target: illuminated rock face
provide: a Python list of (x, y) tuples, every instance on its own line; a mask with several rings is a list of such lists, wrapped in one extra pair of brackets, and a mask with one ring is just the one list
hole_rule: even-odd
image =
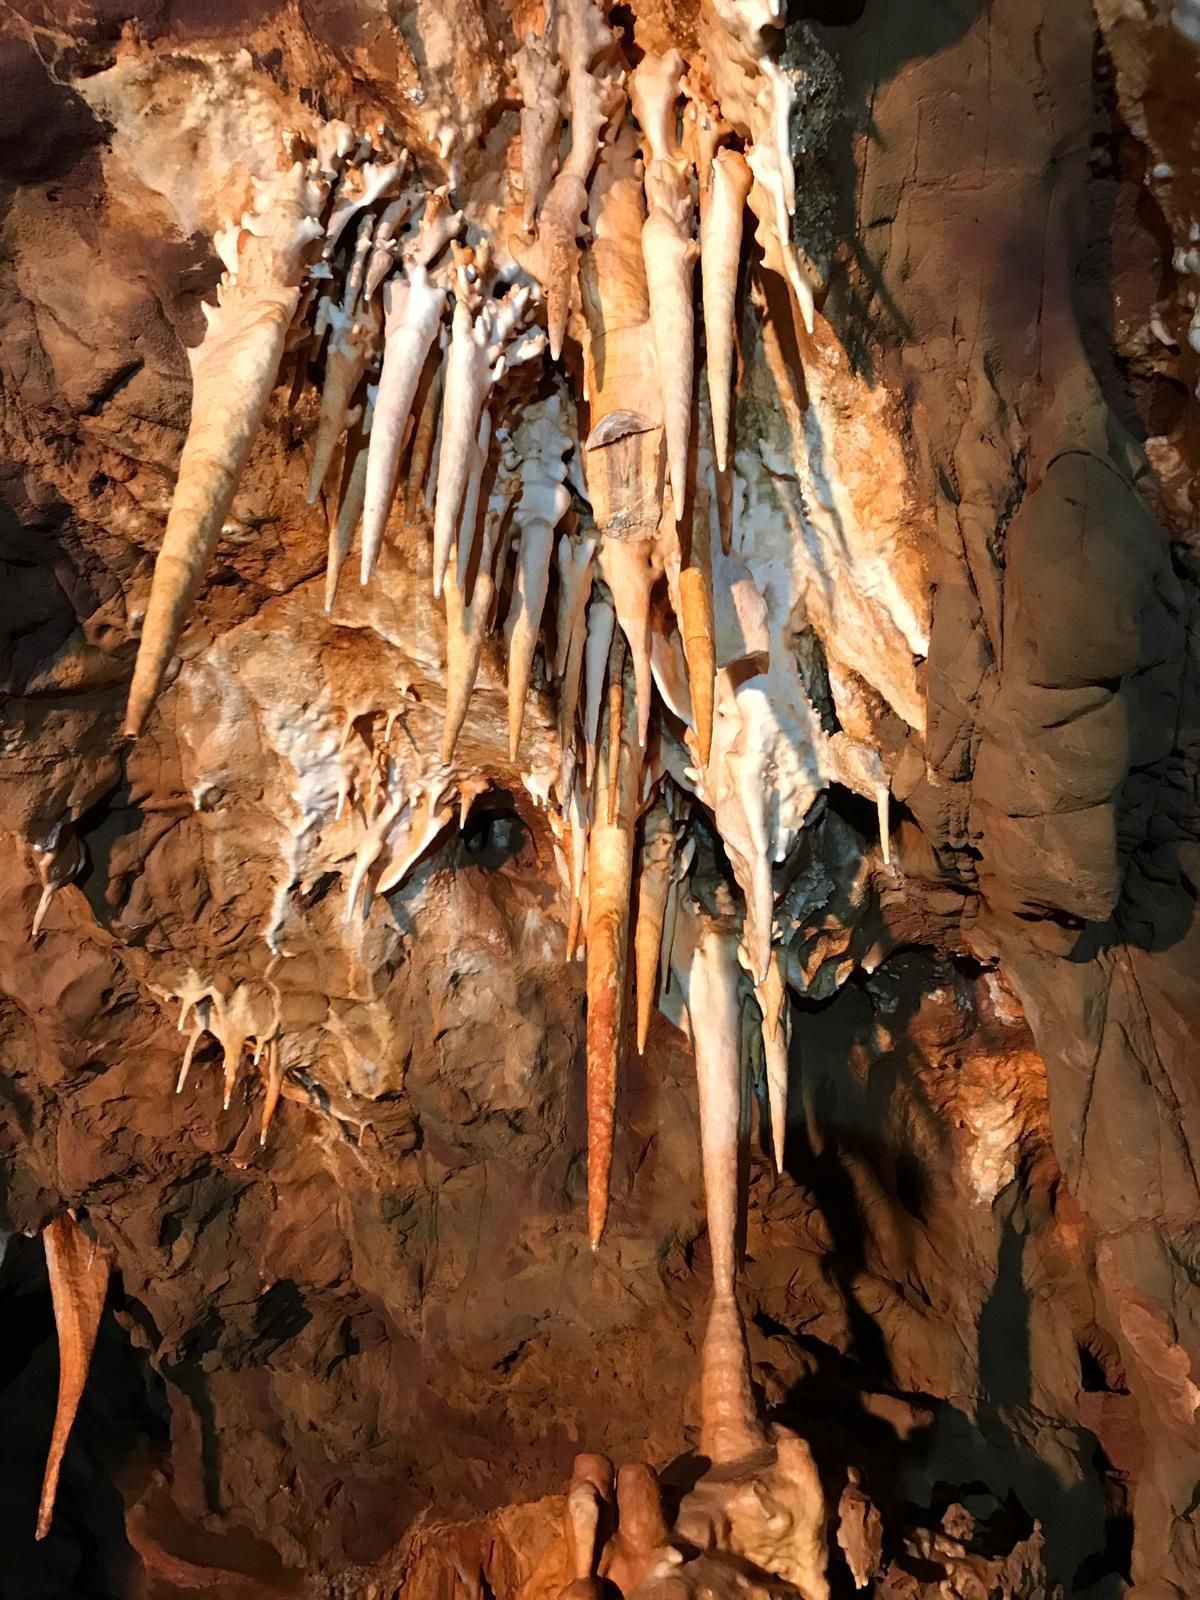
[[(287, 5), (151, 8), (119, 30), (84, 5), (51, 26), (33, 7), (0, 44), (6, 82), (0, 379), (6, 577), (0, 1055), (5, 1110), (3, 1228), (36, 1235), (68, 1206), (112, 1280), (42, 1562), (143, 1564), (147, 1594), (219, 1580), (248, 1593), (406, 1592), (593, 1593), (614, 1562), (624, 1593), (755, 1593), (877, 1580), (880, 1593), (1041, 1593), (1046, 1581), (1162, 1596), (1195, 1590), (1196, 1180), (1193, 678), (1196, 178), (1185, 101), (1200, 51), (1185, 5), (832, 5), (790, 24), (751, 0), (693, 6)], [(665, 1514), (645, 1473), (596, 1484), (572, 1460), (579, 1445), (660, 1468), (699, 1448), (712, 1471), (668, 1470)], [(41, 1248), (16, 1238), (7, 1272), (33, 1283)], [(34, 1526), (42, 1464), (12, 1483)]]

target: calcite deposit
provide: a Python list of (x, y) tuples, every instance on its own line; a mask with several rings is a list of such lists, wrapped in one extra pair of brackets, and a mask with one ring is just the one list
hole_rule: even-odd
[(1173, 0), (814, 0), (788, 8), (761, 0), (126, 0), (15, 1), (0, 18), (0, 560), (4, 561), (0, 973), (0, 1286), (9, 1353), (0, 1382), (3, 1595), (394, 1596), (412, 1600), (834, 1600), (834, 1596), (1184, 1599), (1200, 1591), (1200, 1332), (1195, 862), (1200, 16)]

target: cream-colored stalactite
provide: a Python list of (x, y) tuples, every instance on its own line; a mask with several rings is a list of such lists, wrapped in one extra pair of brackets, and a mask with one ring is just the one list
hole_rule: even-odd
[(597, 749), (605, 673), (615, 625), (615, 612), (606, 590), (592, 598), (587, 614), (587, 632), (584, 650), (584, 731), (586, 755), (585, 775), (586, 787), (591, 788)]
[(564, 457), (571, 443), (562, 426), (562, 401), (556, 396), (541, 412), (527, 411), (529, 433), (521, 466), (522, 489), (512, 516), (517, 535), (516, 576), (505, 629), (508, 658), (508, 722), (510, 759), (515, 760), (519, 749), (525, 706), (548, 588), (555, 528), (571, 505)]
[(554, 667), (558, 685), (558, 725), (561, 752), (560, 799), (564, 804), (569, 793), (576, 755), (575, 727), (587, 633), (587, 607), (592, 588), (596, 540), (589, 537), (563, 535), (558, 542), (556, 560), (558, 576), (557, 643)]
[(364, 511), (371, 431), (378, 386), (368, 385), (362, 416), (346, 438), (340, 499), (329, 520), (324, 609), (327, 615), (332, 612), (341, 575)]
[(633, 662), (637, 702), (637, 735), (639, 748), (645, 748), (650, 712), (653, 677), (650, 650), (650, 610), (652, 589), (661, 569), (655, 542), (647, 540), (626, 540), (609, 538), (601, 541), (598, 559), (599, 569), (609, 589), (618, 622), (629, 646)]
[(431, 277), (426, 266), (414, 263), (404, 274), (388, 280), (383, 289), (385, 324), (383, 365), (377, 390), (367, 463), (363, 517), (361, 580), (368, 582), (380, 549), (398, 478), (406, 427), (424, 366), (435, 341), (448, 296), (445, 286)]
[(58, 1340), (59, 1370), (56, 1409), (40, 1499), (35, 1536), (40, 1541), (50, 1532), (60, 1471), (73, 1424), (86, 1381), (109, 1282), (110, 1258), (107, 1251), (88, 1237), (70, 1212), (66, 1212), (47, 1225), (42, 1234)]
[(758, 0), (712, 0), (711, 10), (706, 6), (701, 36), (723, 116), (748, 143), (747, 161), (754, 180), (747, 199), (758, 223), (757, 236), (767, 267), (782, 276), (792, 289), (808, 333), (814, 332), (813, 287), (803, 273), (791, 240), (791, 217), (795, 208), (794, 181), (788, 130), (794, 90), (774, 55), (785, 13)]
[(690, 189), (690, 164), (679, 145), (676, 129), (676, 111), (683, 69), (682, 57), (675, 51), (662, 56), (646, 55), (630, 78), (630, 97), (643, 134), (647, 212), (641, 236), (651, 323), (661, 392), (667, 444), (668, 467), (676, 522), (682, 517), (686, 500), (694, 360), (693, 274), (698, 251), (693, 237), (694, 211)]
[(378, 346), (381, 319), (376, 308), (362, 299), (363, 281), (374, 219), (368, 214), (360, 223), (354, 256), (341, 305), (331, 305), (327, 317), (330, 335), (326, 350), (321, 402), (307, 496), (309, 504), (315, 504), (331, 465), (338, 445), (346, 433), (355, 395)]
[(636, 1037), (638, 1053), (644, 1053), (650, 1021), (657, 997), (661, 947), (668, 898), (674, 870), (675, 842), (674, 823), (666, 803), (660, 798), (643, 818), (638, 883), (638, 904), (634, 943), (635, 951)]
[(880, 752), (871, 745), (852, 737), (843, 730), (829, 737), (826, 748), (826, 756), (831, 778), (876, 804), (881, 854), (885, 866), (891, 862), (889, 820), (890, 798), (890, 783)]
[(479, 503), (492, 437), (492, 424), (490, 410), (485, 406), (480, 414), (460, 517), (456, 561), (448, 564), (447, 575), (455, 569), (459, 584), (466, 584), (476, 547), (476, 533), (479, 517)]
[(191, 603), (205, 573), (278, 374), (291, 321), (297, 309), (307, 257), (322, 230), (317, 215), (325, 196), (299, 162), (271, 185), (258, 187), (254, 212), (245, 214), (235, 236), (237, 271), (223, 276), (216, 306), (204, 305), (207, 329), (202, 345), (188, 351), (193, 383), (192, 412), (162, 545), (157, 560), (125, 718), (125, 733), (134, 737), (141, 731), (160, 688)]
[(85, 861), (83, 844), (65, 816), (57, 822), (42, 843), (34, 846), (34, 862), (42, 888), (32, 922), (30, 940), (36, 942), (40, 936), (46, 916), (55, 895), (81, 871)]
[(703, 1177), (713, 1280), (711, 1308), (702, 1353), (701, 1396), (701, 1450), (716, 1466), (738, 1460), (764, 1447), (765, 1437), (754, 1402), (743, 1326), (736, 1298), (737, 1179), (741, 1099), (739, 1047), (740, 970), (736, 935), (720, 922), (704, 917), (697, 933), (686, 986), (699, 1093)]
[(466, 718), (478, 673), (483, 644), (489, 630), (496, 589), (495, 558), (506, 517), (520, 486), (515, 455), (510, 461), (502, 455), (501, 470), (486, 507), (479, 556), (472, 585), (469, 573), (461, 579), (453, 566), (448, 569), (444, 589), (447, 631), (446, 707), (443, 726), (442, 761), (449, 764)]
[(354, 864), (346, 893), (344, 921), (347, 925), (352, 923), (361, 900), (361, 918), (365, 922), (369, 913), (372, 894), (368, 879), (370, 873), (375, 869), (390, 834), (408, 804), (408, 797), (400, 790), (388, 796), (381, 811), (374, 817), (356, 850)]
[(426, 785), (421, 805), (412, 813), (408, 829), (386, 840), (390, 853), (378, 878), (377, 893), (383, 896), (399, 887), (418, 862), (440, 836), (456, 819), (458, 809), (453, 803), (443, 802), (444, 786), (440, 778), (434, 778)]
[(714, 158), (707, 203), (702, 210), (700, 252), (708, 382), (716, 463), (721, 472), (727, 471), (734, 369), (737, 289), (744, 209), (752, 178), (746, 159), (734, 149), (721, 149)]
[(473, 458), (473, 443), (476, 437), (480, 415), (492, 388), (506, 370), (505, 348), (526, 308), (528, 289), (512, 289), (502, 301), (489, 301), (474, 313), (467, 299), (460, 296), (455, 306), (452, 335), (446, 367), (434, 513), (433, 586), (435, 597), (440, 596), (444, 576), (458, 531), (460, 514)]
[(772, 1148), (777, 1172), (783, 1173), (788, 1107), (788, 1057), (790, 1037), (790, 1016), (787, 999), (785, 966), (781, 951), (777, 948), (772, 951), (766, 978), (756, 986), (755, 993), (761, 1013), (762, 1043), (771, 1126)]
[(653, 208), (641, 230), (657, 368), (660, 378), (673, 508), (676, 522), (682, 518), (687, 499), (688, 464), (694, 359), (693, 275), (698, 252), (696, 244), (681, 224), (664, 209)]
[(801, 687), (782, 675), (757, 674), (734, 686), (726, 672), (720, 676), (712, 758), (704, 775), (702, 794), (712, 813), (746, 903), (745, 943), (749, 967), (756, 984), (766, 979), (770, 960), (774, 911), (773, 866), (785, 859), (826, 779), (822, 763), (823, 739), (818, 720)]

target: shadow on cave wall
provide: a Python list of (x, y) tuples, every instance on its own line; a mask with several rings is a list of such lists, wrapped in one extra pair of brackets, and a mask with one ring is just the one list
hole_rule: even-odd
[[(865, 1081), (857, 1085), (848, 1066), (851, 1049), (874, 1024), (876, 1013), (861, 977), (822, 1006), (794, 1005), (786, 1169), (815, 1199), (833, 1240), (823, 1265), (844, 1300), (850, 1332), (843, 1352), (799, 1329), (771, 1329), (794, 1337), (810, 1358), (810, 1373), (792, 1386), (779, 1415), (812, 1441), (832, 1505), (838, 1499), (847, 1461), (862, 1462), (886, 1526), (936, 1525), (949, 1504), (960, 1500), (976, 1515), (978, 1548), (998, 1554), (1029, 1534), (1036, 1518), (1045, 1534), (1048, 1571), (1075, 1592), (1116, 1600), (1128, 1575), (1130, 1529), (1125, 1494), (1091, 1431), (1069, 1420), (1043, 1417), (1035, 1407), (1029, 1294), (1024, 1267), (1030, 1226), (1029, 1198), (1020, 1175), (996, 1195), (989, 1225), (995, 1229), (994, 1277), (973, 1327), (960, 1330), (977, 1353), (977, 1401), (936, 1393), (936, 1356), (931, 1354), (928, 1392), (903, 1392), (888, 1350), (892, 1328), (865, 1307), (855, 1285), (865, 1271), (892, 1270), (910, 1295), (955, 1307), (952, 1282), (920, 1281), (914, 1245), (937, 1203), (921, 1162), (888, 1135), (898, 1091), (925, 1122), (941, 1161), (950, 1157), (950, 1130), (920, 1089), (910, 1029), (923, 996), (938, 985), (937, 961), (928, 952), (909, 950), (879, 969), (906, 967), (886, 1023), (897, 1044), (873, 1059)], [(869, 1393), (896, 1394), (929, 1420), (905, 1433), (865, 1401)], [(897, 1244), (881, 1269), (879, 1236), (864, 1204), (864, 1174), (869, 1192), (888, 1206), (887, 1227)], [(938, 1262), (941, 1273), (963, 1272), (965, 1285), (986, 1262), (965, 1258), (959, 1263)], [(1065, 1454), (1078, 1464), (1077, 1482), (1064, 1482), (1055, 1468)], [(1044, 1457), (1032, 1445), (1049, 1432), (1052, 1444)]]

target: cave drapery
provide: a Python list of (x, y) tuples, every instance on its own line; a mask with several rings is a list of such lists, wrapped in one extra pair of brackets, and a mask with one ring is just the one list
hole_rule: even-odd
[(9, 1359), (0, 1366), (0, 1468), (13, 1528), (0, 1594), (567, 1598), (1108, 1595), (1184, 1600), (1200, 1591), (1196, 979), (1196, 452), (1200, 389), (1200, 13), (1190, 0), (706, 0), (66, 0), (14, 0), (0, 18), (0, 559), (4, 563), (0, 999), (0, 1283)]

